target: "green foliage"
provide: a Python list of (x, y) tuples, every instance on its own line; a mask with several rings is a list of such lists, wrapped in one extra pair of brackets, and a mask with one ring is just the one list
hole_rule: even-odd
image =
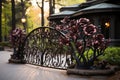
[(119, 65), (120, 67), (120, 47), (109, 47), (105, 50), (105, 54), (99, 58), (101, 59), (99, 60), (106, 60), (109, 64), (114, 65)]
[(8, 42), (0, 42), (0, 46), (5, 47), (12, 47), (11, 43), (7, 41)]
[(3, 4), (2, 11), (2, 36), (8, 36), (11, 28), (10, 25), (11, 27), (11, 18), (12, 20), (11, 15), (11, 4), (8, 2), (7, 2)]
[[(21, 23), (21, 19), (23, 16), (24, 14), (24, 17), (28, 18), (25, 16), (27, 16), (26, 13), (27, 9), (31, 6), (29, 2), (29, 0), (25, 0), (25, 2), (24, 0), (22, 5), (21, 1), (16, 2), (16, 7), (15, 5), (16, 9), (16, 26), (19, 27), (23, 26), (22, 21)], [(23, 6), (24, 6), (24, 7), (23, 8)]]
[(58, 0), (55, 2), (60, 3), (66, 6), (67, 6), (75, 4), (79, 4), (80, 3), (85, 2), (85, 0)]
[[(7, 39), (9, 39), (7, 38), (11, 35), (10, 34), (12, 27), (12, 17), (11, 4), (11, 0), (3, 0), (2, 7), (2, 35), (3, 39), (2, 37), (3, 41)], [(16, 9), (16, 13), (15, 18), (16, 16), (16, 27), (22, 27), (23, 29), (23, 24), (21, 23), (21, 19), (23, 16), (21, 4), (21, 1), (20, 0), (16, 0), (15, 9)], [(25, 5), (24, 6), (25, 10), (24, 8), (25, 12), (26, 12), (26, 11), (31, 4), (28, 2), (31, 0), (23, 0)]]

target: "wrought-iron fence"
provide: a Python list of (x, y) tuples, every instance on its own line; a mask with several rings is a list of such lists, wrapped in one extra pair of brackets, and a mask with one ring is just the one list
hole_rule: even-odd
[(59, 45), (59, 40), (58, 40), (60, 36), (65, 37), (63, 34), (63, 33), (60, 32), (53, 28), (49, 27), (40, 27), (36, 29), (35, 29), (29, 33), (24, 42), (23, 46), (22, 51), (24, 55), (24, 59), (28, 62), (26, 63), (37, 65), (48, 67), (56, 68), (65, 69), (70, 65), (71, 65), (72, 62), (71, 57), (72, 57), (69, 50), (67, 51), (64, 49), (65, 48)]

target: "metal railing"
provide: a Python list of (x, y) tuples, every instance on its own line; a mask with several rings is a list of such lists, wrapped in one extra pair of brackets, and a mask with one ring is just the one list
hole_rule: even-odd
[(72, 57), (70, 51), (68, 50), (66, 51), (63, 47), (59, 45), (59, 38), (60, 36), (65, 37), (63, 33), (60, 32), (53, 28), (49, 27), (41, 27), (37, 28), (30, 32), (26, 38), (23, 44), (22, 43), (22, 48), (21, 50), (27, 63), (31, 64), (38, 65), (46, 67), (56, 68), (63, 69), (67, 69), (68, 66), (71, 65), (72, 62), (71, 57)]

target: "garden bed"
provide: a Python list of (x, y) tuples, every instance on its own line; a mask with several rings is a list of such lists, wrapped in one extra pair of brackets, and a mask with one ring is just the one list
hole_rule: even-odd
[(116, 71), (120, 70), (120, 67), (116, 66), (112, 66), (108, 69), (95, 70), (87, 69), (67, 69), (67, 74), (75, 74), (85, 76), (100, 76), (98, 75), (102, 76), (106, 76), (114, 74)]

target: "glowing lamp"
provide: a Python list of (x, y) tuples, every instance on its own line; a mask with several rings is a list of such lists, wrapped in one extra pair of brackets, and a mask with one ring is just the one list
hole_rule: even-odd
[(26, 21), (25, 17), (24, 19), (23, 17), (21, 20), (22, 23), (25, 23)]
[(108, 22), (106, 22), (105, 25), (106, 28), (109, 28), (110, 27), (110, 23)]

